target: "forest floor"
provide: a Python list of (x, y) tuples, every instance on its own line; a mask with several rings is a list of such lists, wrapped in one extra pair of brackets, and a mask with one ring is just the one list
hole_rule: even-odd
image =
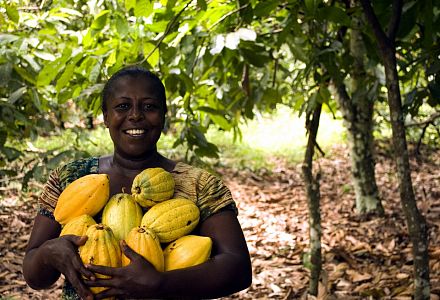
[[(392, 154), (382, 149), (377, 152), (376, 177), (386, 215), (382, 218), (360, 218), (354, 211), (354, 193), (350, 183), (350, 165), (346, 148), (338, 147), (333, 149), (331, 154), (315, 161), (316, 170), (321, 169), (321, 194), (323, 273), (318, 299), (410, 299), (413, 287), (411, 246), (399, 200), (399, 192)], [(254, 172), (247, 170), (217, 169), (231, 190), (239, 208), (239, 218), (247, 240), (253, 266), (253, 282), (250, 288), (224, 299), (309, 299), (316, 297), (306, 296), (309, 272), (303, 265), (302, 259), (308, 248), (308, 211), (300, 165), (288, 165), (277, 161), (277, 167), (271, 170), (261, 170)], [(35, 291), (27, 287), (21, 272), (21, 264), (36, 208), (38, 194), (29, 194), (18, 200), (17, 191), (6, 189), (0, 205), (0, 299), (59, 299), (62, 278), (57, 282), (51, 290)], [(423, 150), (420, 157), (411, 157), (413, 185), (420, 210), (427, 220), (430, 242), (429, 250), (432, 300), (439, 299), (440, 287), (440, 150), (433, 151)]]

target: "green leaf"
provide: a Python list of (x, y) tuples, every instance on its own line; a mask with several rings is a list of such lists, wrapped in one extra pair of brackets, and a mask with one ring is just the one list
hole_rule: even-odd
[(72, 79), (73, 74), (75, 70), (77, 62), (81, 59), (82, 59), (83, 55), (82, 53), (78, 53), (70, 62), (68, 62), (66, 67), (65, 67), (64, 71), (57, 81), (56, 88), (57, 92), (60, 92), (62, 88), (66, 86)]
[(342, 25), (346, 26), (350, 26), (351, 22), (350, 18), (345, 11), (340, 8), (333, 6), (327, 6), (319, 9), (317, 14), (318, 16), (318, 20), (326, 20)]
[(90, 69), (90, 73), (89, 71), (88, 78), (91, 83), (92, 83), (96, 82), (101, 72), (101, 63), (100, 61), (96, 61), (96, 62)]
[(289, 41), (288, 45), (291, 51), (295, 58), (303, 62), (307, 63), (309, 59), (304, 50), (293, 41)]
[(15, 23), (19, 23), (19, 19), (20, 19), (19, 13), (16, 6), (12, 4), (6, 4), (6, 13), (9, 19)]
[(160, 33), (166, 32), (165, 31), (168, 25), (169, 21), (168, 20), (164, 20), (162, 21), (158, 21), (151, 24), (146, 25), (147, 30), (151, 32)]
[(271, 12), (278, 6), (279, 2), (278, 0), (273, 0), (271, 1), (259, 1), (253, 10), (253, 14), (258, 17), (267, 16), (271, 15)]
[(127, 22), (125, 18), (122, 16), (118, 14), (117, 13), (115, 20), (115, 24), (116, 30), (120, 37), (123, 38), (127, 35), (129, 31), (129, 27)]
[(0, 34), (0, 45), (5, 44), (11, 43), (16, 41), (20, 39), (21, 39), (21, 37), (16, 35), (10, 34)]
[(197, 3), (198, 7), (201, 7), (199, 8), (205, 11), (207, 10), (207, 4), (205, 0), (197, 0)]
[(240, 10), (240, 15), (245, 24), (249, 24), (252, 22), (254, 15), (253, 9), (251, 5), (247, 5), (245, 8)]
[(72, 50), (71, 48), (65, 48), (63, 53), (61, 57), (56, 60), (45, 65), (41, 71), (39, 72), (37, 80), (37, 86), (44, 86), (50, 84), (55, 78), (59, 73), (61, 68), (65, 65), (67, 61), (71, 58)]
[(437, 103), (440, 103), (440, 84), (437, 83), (433, 81), (432, 81), (428, 83), (429, 92), (430, 91), (434, 99), (437, 99)]
[(147, 60), (150, 65), (154, 68), (154, 67), (158, 66), (160, 57), (159, 50), (160, 49), (157, 49), (153, 52), (151, 52), (155, 49), (155, 45), (150, 43), (145, 43), (143, 46), (144, 57), (148, 56)]
[(36, 90), (36, 88), (31, 88), (30, 94), (32, 101), (34, 104), (34, 105), (40, 113), (43, 112), (44, 108), (41, 101), (39, 96)]
[(107, 23), (107, 18), (110, 12), (110, 10), (104, 10), (95, 16), (95, 17), (93, 22), (91, 26), (92, 29), (95, 30), (99, 31), (103, 29)]
[(437, 59), (428, 67), (426, 71), (426, 75), (434, 75), (440, 72), (440, 60)]
[(134, 15), (137, 17), (148, 17), (153, 11), (153, 2), (150, 0), (137, 0), (136, 3), (136, 5), (134, 9)]
[(423, 14), (424, 31), (423, 36), (423, 46), (428, 49), (432, 47), (433, 41), (433, 35), (436, 31), (438, 35), (438, 30), (433, 31), (433, 26), (434, 26), (433, 22), (434, 12), (433, 5), (433, 1), (431, 0), (425, 0), (424, 2), (425, 4)]
[(27, 89), (27, 87), (23, 87), (19, 88), (12, 93), (10, 95), (8, 99), (9, 103), (12, 104), (13, 104), (18, 100), (26, 93)]
[(306, 12), (311, 15), (314, 16), (317, 10), (318, 6), (321, 2), (323, 0), (305, 0), (305, 2)]
[(128, 11), (130, 11), (130, 9), (134, 9), (136, 6), (136, 0), (125, 0), (125, 9)]
[(197, 147), (194, 152), (199, 156), (202, 157), (219, 158), (218, 151), (219, 153), (219, 150), (216, 145), (212, 144), (213, 143), (208, 143), (206, 146), (202, 147)]
[(263, 67), (270, 61), (270, 57), (266, 51), (261, 51), (260, 49), (262, 48), (258, 47), (253, 49), (241, 48), (240, 50), (242, 53), (245, 59), (251, 64), (257, 67)]
[(220, 115), (210, 115), (210, 119), (219, 126), (226, 131), (227, 131), (231, 130), (232, 126), (229, 122), (224, 116)]
[(13, 161), (21, 156), (23, 153), (16, 149), (11, 147), (3, 147), (1, 148), (0, 148), (2, 152), (3, 152), (6, 157), (8, 161)]
[(0, 87), (3, 86), (7, 86), (9, 81), (11, 78), (11, 77), (13, 66), (11, 63), (0, 64)]
[(5, 145), (7, 137), (7, 131), (0, 131), (0, 148), (1, 148)]
[(198, 111), (202, 111), (208, 113), (211, 120), (223, 129), (227, 131), (229, 131), (232, 127), (232, 126), (228, 120), (224, 117), (226, 113), (223, 111), (219, 110), (206, 106), (202, 106), (197, 108)]

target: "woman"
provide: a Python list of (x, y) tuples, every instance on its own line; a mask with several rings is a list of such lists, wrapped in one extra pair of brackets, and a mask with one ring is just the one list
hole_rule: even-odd
[[(250, 285), (252, 274), (249, 254), (242, 230), (236, 216), (237, 212), (235, 204), (228, 189), (220, 180), (207, 172), (166, 158), (158, 153), (156, 145), (164, 126), (167, 109), (164, 86), (156, 76), (148, 71), (139, 67), (127, 67), (114, 74), (105, 85), (102, 95), (102, 107), (104, 120), (114, 144), (114, 155), (86, 159), (73, 162), (59, 168), (52, 172), (40, 198), (40, 210), (36, 217), (23, 264), (23, 273), (28, 285), (35, 289), (49, 288), (63, 273), (67, 281), (63, 294), (64, 298), (102, 299), (111, 296), (126, 298), (216, 298), (231, 294), (246, 288)], [(205, 263), (194, 267), (166, 272), (159, 272), (147, 261), (122, 242), (122, 250), (132, 263), (124, 268), (113, 268), (93, 265), (84, 266), (77, 252), (78, 246), (83, 245), (88, 238), (72, 235), (59, 237), (61, 225), (52, 218), (58, 196), (69, 183), (82, 176), (94, 173), (104, 173), (110, 176), (110, 196), (125, 190), (130, 191), (133, 178), (143, 170), (151, 167), (160, 167), (170, 172), (174, 177), (176, 184), (174, 197), (181, 196), (194, 201), (202, 212), (196, 234), (210, 237), (213, 241), (212, 258)], [(97, 295), (92, 294), (89, 288), (95, 286), (109, 287)], [(110, 275), (111, 279), (99, 279), (94, 276), (94, 272)]]

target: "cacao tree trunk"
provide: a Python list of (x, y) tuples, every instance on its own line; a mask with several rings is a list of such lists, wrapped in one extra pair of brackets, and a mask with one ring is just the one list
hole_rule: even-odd
[[(334, 75), (332, 81), (336, 94), (336, 99), (346, 127), (349, 143), (351, 166), (352, 184), (354, 185), (356, 210), (359, 214), (366, 214), (373, 213), (383, 217), (384, 210), (380, 199), (375, 177), (374, 147), (373, 128), (373, 114), (375, 97), (377, 93), (377, 86), (372, 79), (370, 79), (365, 69), (364, 60), (366, 57), (366, 51), (362, 36), (359, 29), (363, 27), (363, 20), (354, 16), (352, 21), (353, 25), (349, 31), (340, 32), (342, 36), (348, 33), (349, 41), (349, 51), (351, 56), (354, 60), (349, 71), (350, 77), (346, 85), (341, 79)], [(355, 5), (354, 0), (345, 2), (348, 10)]]
[(306, 123), (309, 135), (302, 169), (308, 202), (309, 218), (310, 259), (310, 270), (311, 272), (309, 286), (309, 294), (316, 296), (318, 293), (319, 282), (322, 265), (321, 242), (322, 231), (321, 226), (320, 203), (319, 173), (315, 178), (313, 175), (313, 160), (314, 150), (316, 143), (316, 138), (318, 130), (322, 104), (318, 104), (313, 113), (312, 119)]
[(430, 295), (428, 241), (427, 232), (427, 226), (424, 218), (418, 210), (412, 184), (405, 130), (403, 116), (397, 69), (395, 41), (395, 37), (402, 11), (402, 0), (395, 0), (393, 4), (393, 12), (387, 32), (386, 34), (380, 24), (376, 16), (369, 0), (360, 0), (366, 16), (372, 28), (377, 40), (380, 52), (379, 53), (385, 68), (386, 84), (388, 91), (388, 104), (391, 116), (392, 134), (392, 138), (398, 176), (400, 197), (403, 211), (405, 216), (410, 238), (412, 243), (412, 251), (414, 262), (414, 299), (429, 299)]

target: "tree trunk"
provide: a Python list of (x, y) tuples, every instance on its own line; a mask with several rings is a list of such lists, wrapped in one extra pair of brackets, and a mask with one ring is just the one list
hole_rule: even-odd
[(399, 85), (394, 41), (402, 9), (402, 4), (401, 0), (396, 0), (393, 4), (393, 13), (388, 30), (388, 34), (385, 34), (368, 0), (361, 0), (362, 6), (376, 37), (379, 46), (381, 58), (385, 67), (386, 83), (388, 91), (388, 103), (390, 111), (392, 128), (392, 137), (397, 169), (401, 202), (413, 248), (412, 251), (414, 262), (414, 299), (430, 299), (430, 293), (428, 243), (427, 234), (427, 226), (424, 218), (420, 213), (417, 207), (413, 189), (405, 131)]
[[(374, 213), (381, 216), (385, 213), (380, 199), (375, 177), (374, 147), (373, 128), (373, 120), (374, 98), (369, 95), (369, 84), (364, 64), (365, 52), (365, 46), (360, 31), (354, 27), (349, 31), (350, 45), (350, 54), (354, 58), (354, 62), (350, 71), (350, 97), (345, 84), (336, 80), (332, 80), (336, 90), (339, 108), (343, 116), (345, 126), (347, 130), (350, 150), (352, 182), (354, 187), (356, 200), (356, 211), (360, 214), (365, 214)], [(359, 29), (362, 25), (360, 20), (353, 20), (358, 22), (357, 26)]]
[(313, 175), (313, 162), (314, 148), (316, 144), (316, 138), (318, 130), (321, 111), (321, 103), (314, 110), (311, 122), (307, 121), (306, 125), (309, 134), (302, 170), (306, 188), (306, 192), (308, 200), (309, 218), (310, 259), (310, 269), (311, 273), (309, 285), (309, 294), (316, 296), (318, 293), (319, 282), (322, 265), (321, 244), (322, 228), (321, 230), (320, 199), (319, 174), (315, 177)]

